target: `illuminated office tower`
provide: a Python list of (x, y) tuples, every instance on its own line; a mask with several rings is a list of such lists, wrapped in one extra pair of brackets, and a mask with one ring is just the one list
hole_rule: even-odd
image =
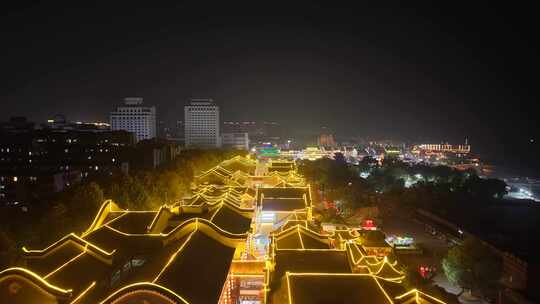
[(220, 135), (220, 118), (219, 107), (214, 103), (212, 99), (191, 99), (189, 105), (184, 106), (185, 140), (186, 147), (209, 148), (216, 148), (221, 146)]
[(117, 107), (116, 110), (110, 113), (110, 124), (112, 130), (123, 130), (134, 133), (137, 141), (156, 137), (156, 110), (154, 106), (143, 106), (143, 98), (139, 97), (130, 97), (124, 99), (124, 105)]

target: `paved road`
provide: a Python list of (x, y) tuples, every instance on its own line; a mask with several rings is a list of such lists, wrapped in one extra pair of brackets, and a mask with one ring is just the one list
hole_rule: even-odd
[[(446, 241), (440, 240), (432, 236), (426, 232), (423, 225), (408, 214), (400, 214), (396, 212), (390, 215), (383, 216), (383, 225), (382, 229), (386, 235), (397, 235), (413, 237), (417, 243), (421, 245), (424, 250), (424, 254), (420, 256), (418, 255), (413, 255), (402, 258), (402, 262), (409, 266), (417, 269), (421, 265), (436, 266), (437, 272), (433, 280), (435, 284), (442, 287), (447, 291), (454, 294), (458, 294), (461, 290), (448, 282), (442, 269), (441, 262), (449, 247)], [(465, 303), (488, 303), (481, 301), (470, 301), (460, 298), (460, 302)]]

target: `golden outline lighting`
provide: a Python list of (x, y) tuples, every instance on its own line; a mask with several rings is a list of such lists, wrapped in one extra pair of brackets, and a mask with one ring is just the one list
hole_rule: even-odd
[[(370, 279), (374, 281), (374, 288), (380, 290), (380, 301), (394, 303), (412, 299), (418, 303), (425, 302), (445, 304), (440, 300), (415, 289), (402, 294), (390, 294), (381, 284), (400, 284), (406, 276), (396, 261), (391, 262), (389, 258), (367, 254), (363, 237), (359, 232), (351, 229), (337, 230), (330, 234), (319, 233), (312, 219), (311, 187), (299, 173), (295, 162), (275, 159), (265, 162), (237, 156), (197, 175), (191, 196), (171, 205), (162, 205), (158, 210), (138, 211), (121, 209), (111, 200), (104, 201), (87, 229), (79, 234), (71, 233), (42, 249), (22, 248), (28, 268), (14, 267), (0, 272), (0, 283), (10, 279), (24, 282), (41, 291), (40, 296), (55, 298), (61, 303), (82, 304), (94, 303), (107, 304), (120, 304), (139, 296), (186, 304), (200, 302), (181, 280), (193, 279), (171, 276), (180, 281), (178, 286), (167, 284), (168, 273), (177, 271), (175, 262), (191, 255), (190, 250), (200, 250), (201, 256), (205, 255), (192, 271), (193, 275), (207, 272), (220, 253), (205, 251), (204, 247), (196, 247), (199, 234), (205, 235), (204, 240), (228, 252), (227, 258), (215, 269), (222, 271), (219, 276), (205, 278), (205, 282), (195, 282), (199, 292), (215, 294), (220, 304), (228, 304), (238, 302), (243, 292), (265, 304), (284, 303), (274, 297), (280, 296), (290, 304), (300, 304), (292, 290), (295, 277)], [(294, 261), (283, 262), (282, 256), (296, 256), (299, 261), (320, 261), (321, 265), (311, 264), (296, 265)], [(145, 277), (134, 283), (127, 283), (126, 278), (141, 269)], [(272, 210), (264, 210), (265, 199), (271, 198), (277, 206)], [(330, 256), (340, 264), (323, 265)], [(318, 272), (325, 267), (338, 267), (334, 271)], [(84, 275), (69, 273), (75, 269), (83, 271)], [(252, 289), (244, 290), (248, 286), (256, 286), (258, 293)], [(34, 267), (44, 263), (44, 268)], [(211, 286), (222, 287), (207, 290)], [(43, 302), (41, 298), (33, 302)]]

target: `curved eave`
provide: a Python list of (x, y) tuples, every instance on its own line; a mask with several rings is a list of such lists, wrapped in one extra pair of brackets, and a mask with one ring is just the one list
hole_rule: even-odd
[(115, 252), (115, 250), (109, 252), (86, 240), (80, 237), (73, 233), (70, 233), (54, 243), (44, 249), (38, 250), (30, 250), (25, 247), (22, 248), (24, 255), (28, 258), (40, 258), (48, 256), (48, 255), (71, 242), (75, 243), (78, 246), (82, 249), (86, 250), (102, 258), (107, 261), (111, 259)]
[(140, 282), (138, 283), (134, 283), (123, 287), (115, 291), (99, 303), (102, 304), (110, 304), (114, 302), (123, 296), (130, 293), (143, 290), (147, 290), (156, 292), (177, 303), (182, 304), (188, 304), (190, 303), (177, 293), (165, 287), (155, 283), (147, 282)]
[(12, 267), (4, 270), (0, 272), (0, 281), (8, 279), (12, 277), (18, 277), (29, 281), (43, 290), (48, 293), (58, 298), (66, 299), (72, 296), (72, 289), (64, 289), (49, 283), (44, 279), (40, 276), (33, 272), (25, 268), (17, 267)]

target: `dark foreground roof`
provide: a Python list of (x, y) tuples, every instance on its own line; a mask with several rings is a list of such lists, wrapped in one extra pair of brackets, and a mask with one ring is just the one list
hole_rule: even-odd
[[(155, 295), (166, 293), (166, 298), (172, 299), (178, 303), (217, 303), (220, 296), (237, 246), (245, 242), (251, 221), (250, 212), (226, 203), (220, 203), (212, 210), (204, 213), (192, 214), (200, 217), (188, 219), (180, 223), (166, 233), (147, 233), (147, 227), (157, 216), (159, 212), (124, 212), (119, 216), (103, 223), (96, 219), (82, 238), (72, 233), (43, 250), (25, 250), (28, 268), (10, 269), (0, 275), (0, 295), (9, 292), (10, 281), (24, 285), (24, 293), (33, 295), (29, 297), (8, 297), (10, 303), (47, 303), (48, 299), (72, 302), (76, 297), (79, 304), (99, 303), (107, 297), (120, 297), (122, 293), (129, 292), (133, 300), (152, 299), (151, 303), (159, 303)], [(105, 213), (109, 207), (100, 208), (99, 217), (109, 218)], [(165, 220), (170, 215), (170, 211), (159, 210)], [(146, 283), (138, 289), (133, 289), (133, 284)]]
[(326, 274), (290, 274), (288, 277), (288, 286), (290, 289), (290, 303), (295, 304), (301, 304), (305, 303), (314, 304), (325, 304), (329, 303), (336, 304), (377, 304), (392, 303), (389, 297), (381, 287), (373, 276), (367, 275), (354, 275), (340, 274), (336, 275)]
[(274, 279), (279, 279), (287, 272), (307, 272), (340, 273), (350, 273), (351, 271), (348, 260), (347, 255), (345, 251), (331, 250), (317, 250), (313, 251), (293, 250), (276, 250), (275, 262), (276, 262), (275, 270), (273, 274)]
[(287, 211), (291, 212), (295, 210), (303, 209), (307, 207), (304, 199), (288, 198), (264, 198), (261, 202), (263, 207), (263, 211)]
[(168, 266), (156, 282), (161, 285), (170, 289), (178, 291), (189, 303), (217, 303), (221, 293), (233, 256), (235, 249), (224, 245), (214, 240), (208, 236), (200, 232), (195, 232), (183, 249)]
[(309, 187), (276, 187), (272, 188), (257, 188), (257, 205), (262, 206), (264, 211), (291, 211), (305, 208), (311, 206), (311, 197)]

